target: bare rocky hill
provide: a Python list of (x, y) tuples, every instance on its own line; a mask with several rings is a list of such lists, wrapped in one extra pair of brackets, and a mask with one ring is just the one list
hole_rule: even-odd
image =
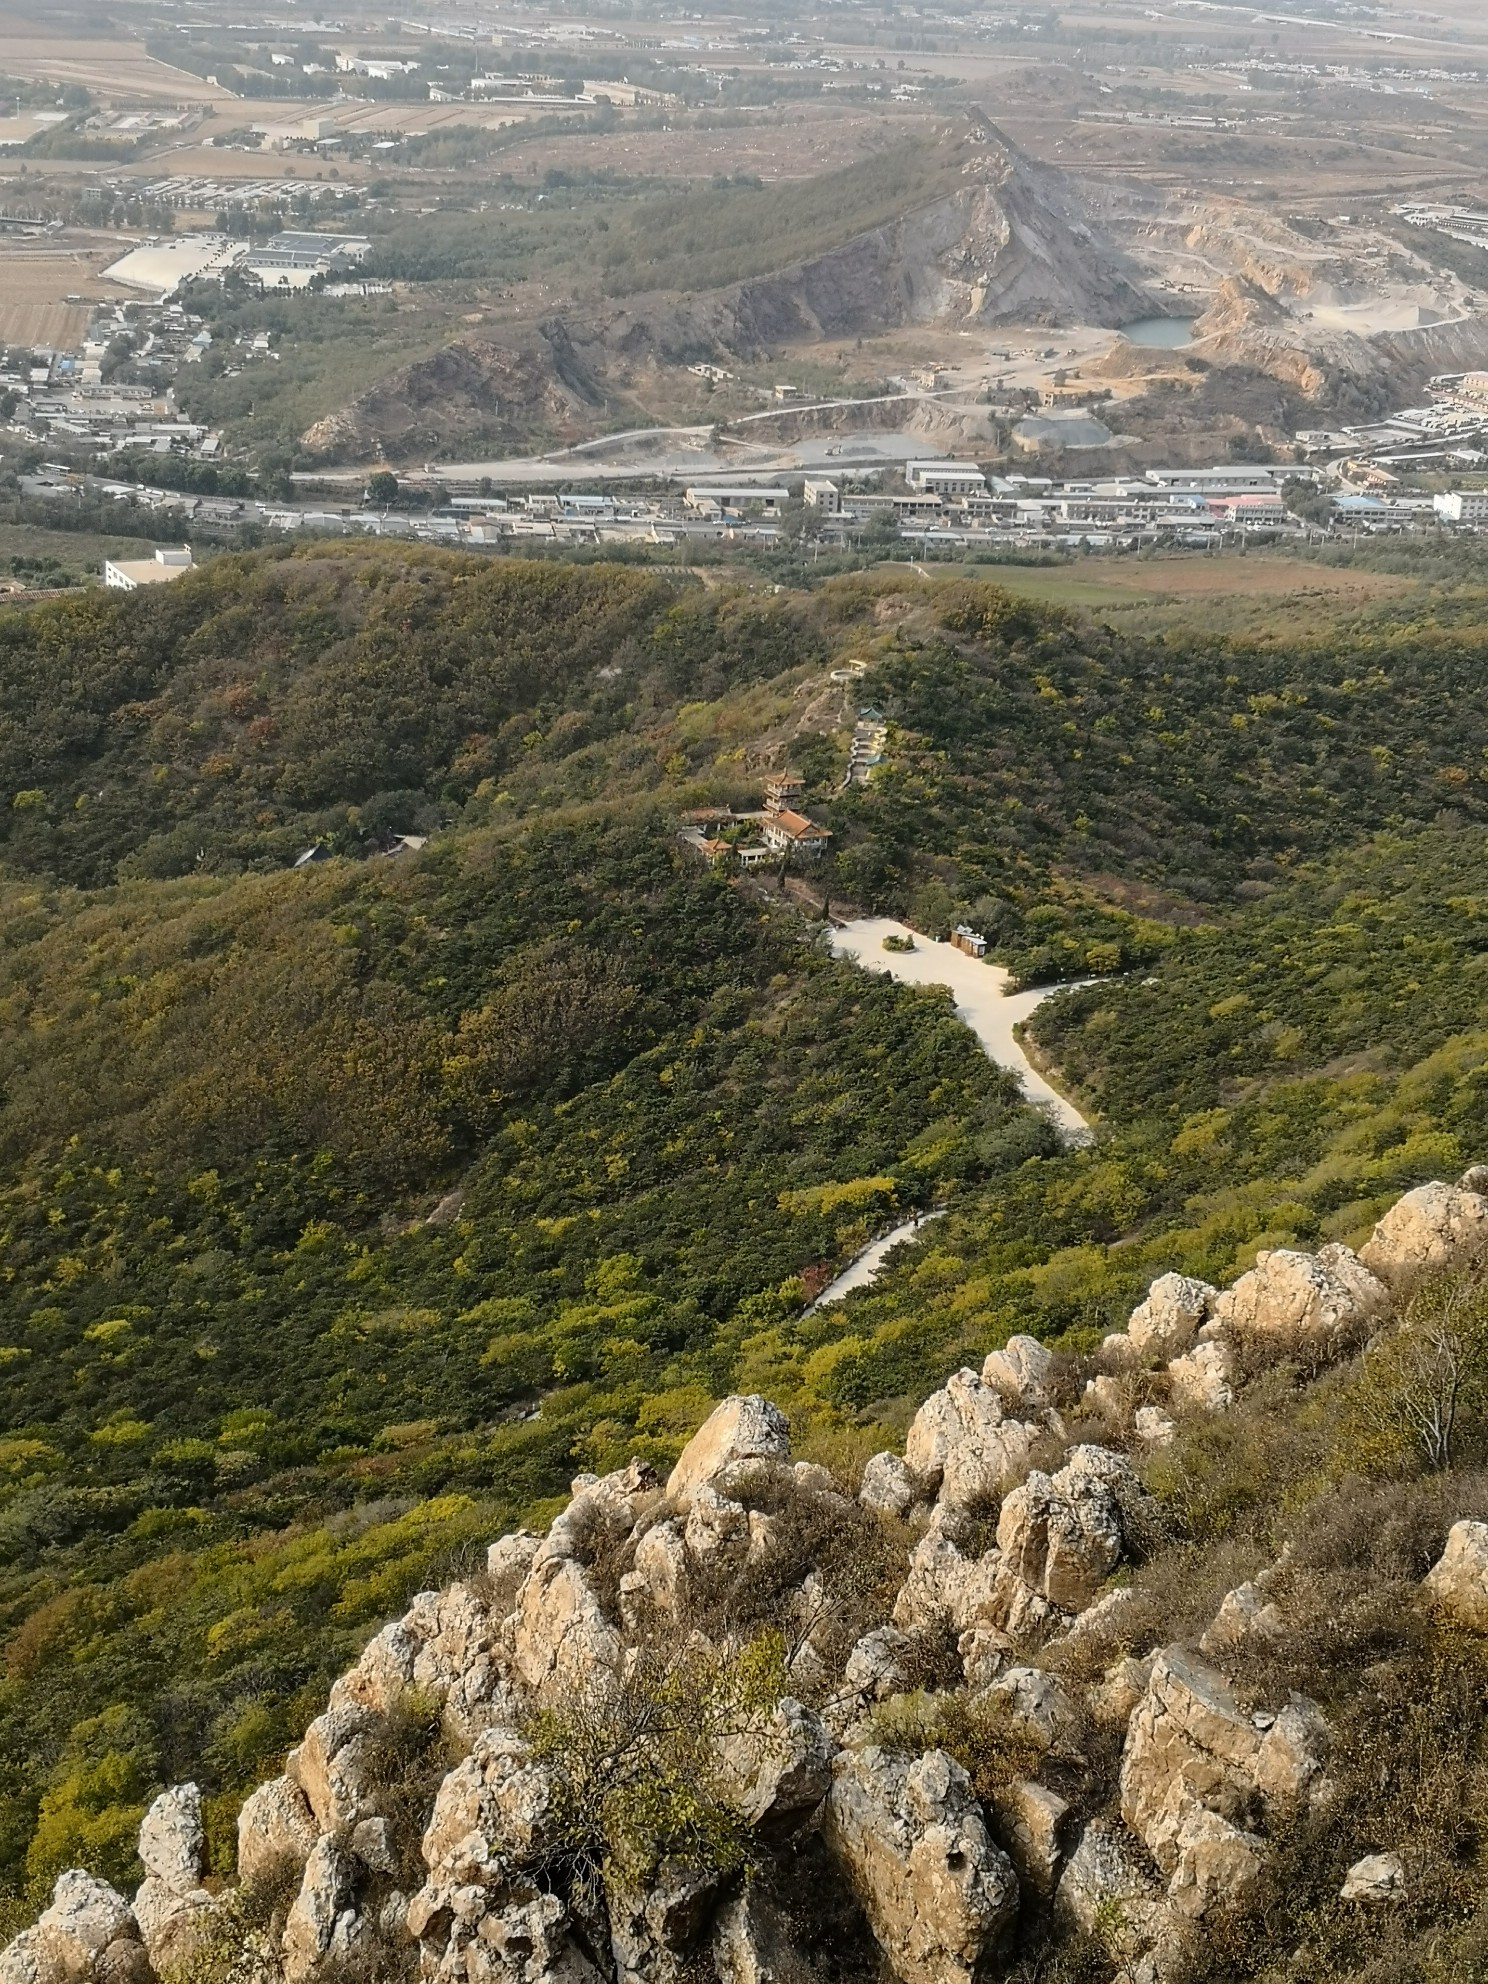
[[(1330, 1376), (1367, 1338), (1384, 1358), (1436, 1357), (1443, 1313), (1411, 1296), (1481, 1265), (1488, 1239), (1487, 1172), (1408, 1192), (1361, 1247), (1266, 1253), (1228, 1290), (1169, 1273), (1084, 1366), (1018, 1336), (924, 1400), (899, 1453), (869, 1459), (854, 1490), (823, 1466), (793, 1459), (786, 1419), (762, 1397), (733, 1397), (716, 1407), (663, 1482), (645, 1462), (580, 1480), (545, 1536), (518, 1532), (492, 1544), (484, 1572), (422, 1596), (372, 1639), (274, 1777), (241, 1807), (235, 1885), (206, 1882), (201, 1797), (190, 1783), (160, 1794), (139, 1835), (145, 1879), (131, 1900), (80, 1869), (62, 1874), (48, 1909), (0, 1955), (0, 1984), (227, 1984), (373, 1984), (958, 1984), (1036, 1976), (1167, 1984), (1235, 1949), (1237, 1921), (1326, 1942), (1339, 1915), (1370, 1941), (1440, 1901), (1454, 1824), (1416, 1788), (1426, 1724), (1396, 1711), (1459, 1651), (1469, 1673), (1488, 1621), (1488, 1527), (1482, 1477), (1450, 1475), (1382, 1521), (1357, 1483), (1248, 1574), (1224, 1545), (1174, 1550), (1152, 1483), (1198, 1451), (1255, 1436), (1257, 1403), (1290, 1383), (1326, 1400)], [(1339, 1548), (1361, 1519), (1371, 1541)]]
[(751, 361), (777, 349), (915, 324), (963, 328), (1015, 322), (1121, 324), (1156, 307), (1139, 269), (1087, 216), (1081, 196), (1064, 174), (1028, 158), (984, 121), (959, 142), (959, 187), (814, 257), (763, 276), (688, 297), (658, 292), (610, 305), (575, 293), (560, 311), (536, 324), (513, 324), (496, 340), (462, 337), (444, 351), (406, 367), (301, 437), (317, 453), (356, 457), (381, 449), (392, 459), (436, 452), (457, 442), (462, 451), (568, 441), (600, 431), (606, 414), (613, 419), (637, 413), (634, 380), (702, 358)]

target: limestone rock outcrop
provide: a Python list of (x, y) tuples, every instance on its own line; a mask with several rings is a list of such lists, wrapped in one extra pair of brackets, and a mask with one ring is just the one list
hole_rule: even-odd
[(1409, 1282), (1431, 1271), (1460, 1269), (1481, 1258), (1488, 1249), (1488, 1198), (1477, 1191), (1436, 1181), (1407, 1192), (1381, 1218), (1359, 1254), (1365, 1268), (1390, 1285)]
[(910, 1762), (870, 1747), (842, 1756), (827, 1805), (826, 1835), (845, 1864), (893, 1973), (904, 1984), (970, 1984), (1014, 1917), (1018, 1901), (1018, 1880), (1010, 1860), (992, 1841), (964, 1770), (942, 1751), (933, 1751)]
[(730, 1399), (714, 1413), (684, 1449), (667, 1483), (667, 1498), (675, 1504), (685, 1504), (694, 1488), (704, 1482), (715, 1482), (733, 1465), (752, 1462), (787, 1462), (790, 1454), (789, 1426), (783, 1414), (771, 1403), (758, 1395)]
[(905, 1445), (905, 1465), (925, 1496), (935, 1496), (942, 1506), (972, 1510), (995, 1500), (1026, 1472), (1037, 1430), (1028, 1423), (1008, 1416), (1001, 1393), (969, 1369), (962, 1369), (926, 1401), (910, 1426)]
[[(1279, 1825), (1333, 1810), (1329, 1724), (1315, 1703), (1284, 1688), (1250, 1709), (1225, 1677), (1264, 1647), (1273, 1674), (1306, 1602), (1284, 1560), (1227, 1592), (1194, 1644), (1164, 1644), (1178, 1628), (1142, 1558), (1167, 1519), (1142, 1482), (1160, 1484), (1200, 1415), (1233, 1409), (1255, 1370), (1352, 1354), (1423, 1273), (1475, 1261), (1488, 1233), (1488, 1176), (1406, 1193), (1363, 1249), (1273, 1250), (1226, 1290), (1167, 1273), (1085, 1367), (1018, 1335), (924, 1399), (902, 1454), (874, 1455), (853, 1497), (821, 1466), (792, 1459), (785, 1415), (760, 1396), (727, 1398), (686, 1444), (666, 1482), (642, 1459), (601, 1477), (584, 1473), (544, 1535), (520, 1531), (491, 1543), (484, 1573), (420, 1594), (369, 1638), (274, 1777), (247, 1796), (237, 1819), (237, 1879), (273, 1917), (245, 1956), (244, 1984), (307, 1984), (416, 1963), (421, 1984), (682, 1984), (709, 1963), (722, 1984), (822, 1984), (793, 1871), (808, 1865), (834, 1916), (897, 1984), (977, 1984), (1021, 1938), (1097, 1932), (1133, 1984), (1165, 1984), (1215, 1911), (1231, 1906), (1261, 1874)], [(235, 1918), (207, 1867), (200, 1792), (183, 1783), (154, 1798), (139, 1833), (144, 1879), (133, 1898), (71, 1869), (38, 1920), (0, 1953), (0, 1984), (159, 1984)], [(1421, 1598), (1455, 1624), (1488, 1633), (1488, 1522), (1456, 1521)], [(715, 1865), (644, 1843), (654, 1796), (696, 1804), (720, 1845)], [(961, 1717), (1006, 1744), (1016, 1767), (991, 1782), (985, 1806), (946, 1746)], [(416, 1811), (388, 1764), (411, 1702), (434, 1733)], [(1363, 1907), (1399, 1900), (1406, 1880), (1398, 1857), (1380, 1852), (1351, 1867), (1342, 1898)], [(662, 1792), (645, 1747), (664, 1725), (680, 1743)], [(637, 1834), (612, 1853), (607, 1828), (644, 1806)]]
[(1443, 1554), (1425, 1577), (1425, 1588), (1441, 1611), (1457, 1623), (1480, 1632), (1488, 1632), (1488, 1522), (1460, 1521), (1451, 1526)]
[(1340, 1892), (1340, 1899), (1371, 1904), (1397, 1904), (1405, 1899), (1407, 1891), (1404, 1865), (1396, 1853), (1381, 1853), (1364, 1857), (1349, 1868)]
[(163, 1791), (149, 1807), (140, 1829), (138, 1851), (146, 1876), (134, 1898), (133, 1912), (144, 1947), (157, 1971), (189, 1965), (205, 1934), (214, 1905), (212, 1895), (201, 1885), (207, 1866), (200, 1789), (192, 1782)]
[(1390, 1306), (1388, 1291), (1350, 1249), (1330, 1245), (1315, 1256), (1286, 1249), (1260, 1252), (1254, 1268), (1213, 1300), (1212, 1320), (1217, 1329), (1241, 1337), (1281, 1343), (1290, 1348), (1334, 1348), (1383, 1316)]

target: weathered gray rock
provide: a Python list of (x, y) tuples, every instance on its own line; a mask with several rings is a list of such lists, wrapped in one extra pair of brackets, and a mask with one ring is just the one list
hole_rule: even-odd
[(1210, 1659), (1217, 1658), (1240, 1647), (1248, 1640), (1274, 1641), (1282, 1635), (1283, 1623), (1279, 1609), (1254, 1582), (1247, 1582), (1227, 1593), (1214, 1618), (1199, 1642), (1199, 1650)]
[(199, 1788), (191, 1782), (162, 1791), (149, 1808), (139, 1830), (138, 1853), (147, 1876), (158, 1879), (173, 1892), (186, 1893), (198, 1887), (205, 1869), (206, 1845)]
[(1463, 1520), (1452, 1525), (1443, 1554), (1424, 1579), (1424, 1587), (1438, 1608), (1457, 1623), (1476, 1631), (1488, 1632), (1488, 1523)]
[(1018, 1900), (1017, 1877), (1007, 1856), (991, 1841), (965, 1772), (945, 1752), (933, 1751), (907, 1762), (871, 1747), (839, 1756), (825, 1820), (827, 1842), (849, 1873), (888, 1964), (902, 1984), (969, 1984), (1014, 1918)]
[(207, 1867), (200, 1789), (192, 1782), (162, 1792), (148, 1809), (140, 1829), (138, 1851), (147, 1876), (135, 1894), (133, 1911), (142, 1942), (155, 1969), (160, 1973), (187, 1968), (204, 1945), (216, 1903), (200, 1883)]
[(1239, 1900), (1261, 1871), (1265, 1845), (1256, 1835), (1238, 1828), (1221, 1815), (1199, 1804), (1185, 1809), (1174, 1844), (1174, 1864), (1168, 1890), (1170, 1903), (1179, 1914), (1197, 1920), (1216, 1907), (1224, 1907)]
[(47, 1951), (40, 1940), (36, 1927), (32, 1926), (20, 1932), (0, 1953), (0, 1984), (63, 1984), (65, 1974), (61, 1966)]
[(533, 1533), (523, 1530), (503, 1536), (489, 1546), (487, 1554), (487, 1576), (501, 1589), (514, 1591), (529, 1573), (541, 1539)]
[(271, 1879), (287, 1864), (302, 1868), (318, 1836), (318, 1828), (302, 1790), (288, 1776), (268, 1780), (248, 1796), (240, 1810), (237, 1829), (237, 1860), (239, 1880), (249, 1887)]
[(1063, 1854), (1063, 1831), (1070, 1809), (1067, 1803), (1049, 1788), (1030, 1780), (1015, 1780), (996, 1791), (992, 1805), (1000, 1841), (1010, 1857), (1023, 1889), (1046, 1900), (1053, 1894)]
[(390, 1875), (396, 1871), (392, 1842), (387, 1821), (381, 1817), (373, 1817), (360, 1822), (351, 1830), (350, 1847), (355, 1858), (362, 1866), (375, 1873)]
[(1403, 1863), (1397, 1854), (1391, 1852), (1365, 1856), (1349, 1868), (1340, 1892), (1340, 1899), (1375, 1905), (1395, 1905), (1406, 1899), (1407, 1885)]
[(300, 1890), (288, 1913), (283, 1938), (284, 1973), (289, 1984), (299, 1984), (331, 1953), (340, 1926), (343, 1941), (347, 1940), (347, 1926), (342, 1918), (351, 1913), (349, 1906), (353, 1889), (353, 1870), (348, 1857), (334, 1836), (327, 1834), (317, 1839), (307, 1861)]
[(686, 1610), (689, 1588), (689, 1555), (684, 1539), (684, 1524), (674, 1519), (653, 1524), (645, 1530), (636, 1544), (632, 1570), (623, 1576), (620, 1589), (622, 1618), (629, 1631), (636, 1633), (655, 1621), (678, 1623)]
[[(384, 1626), (366, 1645), (355, 1666), (333, 1683), (328, 1700), (329, 1710), (352, 1708), (383, 1715), (413, 1686), (414, 1668), (420, 1652), (420, 1640), (403, 1619)], [(433, 1600), (438, 1594), (427, 1593), (414, 1600), (415, 1608), (422, 1600)]]
[(859, 1500), (866, 1507), (901, 1518), (908, 1514), (917, 1499), (915, 1483), (902, 1457), (884, 1451), (872, 1457), (865, 1466), (859, 1492)]
[(1158, 1449), (1170, 1446), (1176, 1434), (1176, 1426), (1172, 1417), (1154, 1405), (1137, 1408), (1133, 1420), (1133, 1429), (1136, 1437), (1143, 1445)]
[(1213, 1301), (1213, 1321), (1223, 1331), (1276, 1343), (1286, 1348), (1331, 1350), (1357, 1335), (1389, 1311), (1389, 1292), (1347, 1248), (1332, 1246), (1315, 1255), (1284, 1249), (1259, 1252), (1254, 1268)]
[[(142, 1944), (126, 1936), (112, 1941), (95, 1960), (92, 1974), (93, 1984), (157, 1984), (156, 1973), (147, 1952)], [(188, 1964), (194, 1959), (194, 1947), (182, 1960)]]
[(1037, 1429), (1007, 1416), (1000, 1394), (969, 1369), (963, 1369), (927, 1399), (912, 1423), (906, 1441), (905, 1460), (912, 1476), (927, 1494), (936, 1494), (946, 1506), (971, 1509), (995, 1499), (1026, 1473)]
[(1136, 1589), (1127, 1585), (1119, 1585), (1105, 1591), (1090, 1605), (1084, 1608), (1063, 1631), (1046, 1642), (1044, 1653), (1073, 1656), (1083, 1664), (1098, 1660), (1108, 1662), (1112, 1654), (1138, 1628), (1142, 1610), (1142, 1601)]
[(599, 1973), (573, 1941), (568, 1911), (559, 1897), (522, 1884), (496, 1899), (480, 1887), (458, 1888), (434, 1897), (426, 1890), (409, 1904), (406, 1920), (407, 1931), (419, 1941), (423, 1984), (600, 1984)]
[(1255, 1787), (1272, 1811), (1289, 1815), (1305, 1806), (1317, 1810), (1331, 1799), (1334, 1789), (1324, 1773), (1332, 1745), (1332, 1731), (1316, 1702), (1295, 1695), (1276, 1715), (1262, 1736), (1251, 1773)]
[(1066, 1863), (1056, 1889), (1055, 1916), (1089, 1937), (1100, 1937), (1114, 1953), (1129, 1960), (1154, 1947), (1170, 1927), (1172, 1914), (1125, 1829), (1111, 1822), (1100, 1820), (1090, 1822)]
[(853, 1648), (844, 1667), (843, 1681), (845, 1691), (866, 1701), (880, 1701), (902, 1691), (909, 1685), (905, 1663), (913, 1644), (909, 1634), (891, 1625), (875, 1629), (862, 1637)]
[(687, 1553), (704, 1566), (737, 1567), (748, 1555), (751, 1541), (750, 1512), (742, 1503), (719, 1493), (710, 1481), (701, 1481), (692, 1490), (683, 1534)]
[(1088, 1605), (1122, 1556), (1122, 1523), (1117, 1487), (1129, 1483), (1129, 1492), (1140, 1492), (1127, 1462), (1096, 1447), (1080, 1447), (1053, 1478), (1036, 1470), (1004, 1499), (998, 1525), (998, 1547), (1006, 1564), (1024, 1584), (1063, 1611), (1076, 1612)]
[(700, 1483), (713, 1480), (732, 1464), (740, 1462), (788, 1462), (790, 1457), (789, 1424), (778, 1408), (761, 1396), (732, 1396), (718, 1406), (684, 1449), (668, 1481), (666, 1492), (670, 1501), (683, 1506)]
[(1255, 1792), (1254, 1770), (1261, 1737), (1218, 1672), (1179, 1647), (1167, 1647), (1156, 1657), (1147, 1693), (1131, 1716), (1120, 1776), (1121, 1814), (1166, 1875), (1173, 1876), (1179, 1862), (1181, 1829), (1193, 1806), (1199, 1805), (1233, 1822), (1242, 1819)]
[(1196, 1412), (1225, 1412), (1234, 1404), (1234, 1387), (1238, 1366), (1233, 1346), (1221, 1336), (1196, 1345), (1193, 1351), (1172, 1361), (1168, 1366), (1172, 1401), (1177, 1408)]
[(717, 1886), (717, 1876), (665, 1860), (640, 1892), (610, 1891), (607, 1895), (612, 1949), (618, 1984), (681, 1984), (689, 1959), (705, 1930)]
[(794, 1947), (790, 1927), (780, 1910), (752, 1884), (720, 1910), (712, 1932), (711, 1953), (718, 1984), (814, 1984), (814, 1972)]
[(983, 1364), (982, 1381), (998, 1392), (1010, 1413), (1023, 1414), (1036, 1412), (1049, 1404), (1045, 1387), (1054, 1356), (1045, 1345), (1027, 1334), (1013, 1335), (1004, 1347), (990, 1352)]
[(969, 1688), (976, 1690), (990, 1686), (1007, 1667), (1015, 1651), (1013, 1643), (1008, 1635), (995, 1627), (980, 1624), (960, 1633), (957, 1645), (964, 1680)]
[(1488, 1247), (1488, 1196), (1436, 1181), (1407, 1192), (1380, 1220), (1359, 1255), (1365, 1267), (1382, 1280), (1393, 1285), (1410, 1282), (1431, 1271), (1460, 1269), (1477, 1261)]
[(937, 1507), (935, 1520), (911, 1553), (907, 1577), (896, 1599), (892, 1621), (902, 1629), (932, 1629), (947, 1622), (957, 1634), (991, 1618), (1002, 1609), (999, 1597), (1000, 1555), (994, 1551), (975, 1558), (964, 1555), (942, 1518), (946, 1512)]
[(471, 1752), (441, 1782), (421, 1845), (432, 1885), (479, 1882), (488, 1878), (492, 1868), (503, 1862), (525, 1863), (539, 1856), (555, 1826), (561, 1787), (550, 1766), (534, 1757), (527, 1742), (513, 1731), (492, 1728), (479, 1735)]
[(1168, 1361), (1188, 1350), (1209, 1313), (1218, 1292), (1206, 1282), (1176, 1273), (1167, 1273), (1154, 1280), (1146, 1297), (1129, 1318), (1126, 1334), (1136, 1356), (1143, 1361)]
[(607, 1618), (584, 1565), (572, 1556), (544, 1556), (541, 1550), (518, 1594), (513, 1637), (513, 1665), (518, 1677), (531, 1689), (559, 1696), (589, 1689), (618, 1672), (624, 1656), (623, 1637)]
[(728, 1800), (750, 1825), (774, 1823), (817, 1806), (830, 1788), (836, 1746), (821, 1719), (798, 1701), (785, 1696), (761, 1728), (738, 1731), (721, 1738), (716, 1748)]
[(133, 1936), (134, 1922), (131, 1904), (109, 1884), (79, 1869), (69, 1869), (57, 1877), (51, 1902), (32, 1930), (25, 1956), (37, 1964), (39, 1976), (65, 1979), (74, 1984), (90, 1978), (99, 1957), (113, 1942)]
[(157, 1877), (148, 1875), (135, 1894), (133, 1910), (142, 1943), (155, 1970), (160, 1973), (186, 1968), (207, 1941), (216, 1904), (211, 1894), (201, 1887), (185, 1891), (173, 1890)]
[(1127, 1726), (1134, 1710), (1145, 1695), (1150, 1681), (1154, 1656), (1139, 1658), (1128, 1654), (1111, 1663), (1089, 1691), (1090, 1708), (1097, 1721), (1109, 1726)]
[(365, 1774), (375, 1716), (364, 1707), (350, 1703), (328, 1710), (309, 1724), (299, 1745), (286, 1757), (286, 1775), (300, 1787), (321, 1833), (349, 1827), (368, 1812), (364, 1808), (369, 1793)]
[(980, 1699), (990, 1709), (1015, 1741), (1045, 1751), (1068, 1744), (1080, 1726), (1080, 1714), (1073, 1700), (1055, 1676), (1035, 1667), (1021, 1666), (1010, 1668), (986, 1689)]

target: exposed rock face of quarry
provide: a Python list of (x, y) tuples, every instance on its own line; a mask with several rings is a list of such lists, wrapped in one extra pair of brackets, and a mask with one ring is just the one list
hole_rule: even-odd
[[(517, 1532), (491, 1543), (485, 1574), (422, 1595), (372, 1638), (273, 1778), (241, 1807), (236, 1882), (208, 1881), (200, 1794), (192, 1783), (163, 1791), (140, 1829), (143, 1882), (131, 1898), (79, 1869), (62, 1874), (47, 1910), (0, 1955), (0, 1984), (142, 1984), (189, 1973), (275, 1984), (412, 1977), (428, 1984), (818, 1984), (830, 1975), (948, 1984), (994, 1978), (1032, 1940), (1098, 1934), (1131, 1979), (1163, 1984), (1208, 1919), (1263, 1875), (1278, 1827), (1330, 1809), (1330, 1723), (1316, 1703), (1290, 1690), (1259, 1708), (1226, 1672), (1236, 1648), (1282, 1639), (1285, 1587), (1263, 1574), (1230, 1592), (1194, 1643), (1149, 1643), (1127, 1578), (1157, 1517), (1140, 1466), (1185, 1418), (1231, 1410), (1251, 1371), (1277, 1353), (1321, 1361), (1349, 1354), (1391, 1319), (1421, 1274), (1477, 1260), (1488, 1232), (1488, 1200), (1461, 1186), (1425, 1185), (1392, 1207), (1362, 1250), (1266, 1253), (1228, 1290), (1165, 1274), (1103, 1350), (1088, 1390), (1108, 1439), (1073, 1438), (1054, 1404), (1051, 1353), (1019, 1336), (924, 1400), (900, 1454), (870, 1460), (856, 1495), (824, 1468), (793, 1458), (786, 1418), (763, 1397), (727, 1398), (692, 1438), (665, 1481), (645, 1462), (574, 1481), (572, 1499), (543, 1536)], [(1488, 1631), (1488, 1524), (1457, 1522), (1419, 1597), (1457, 1630)], [(1384, 1850), (1350, 1868), (1344, 1892), (1362, 1906), (1394, 1904), (1406, 1890), (1401, 1860)], [(970, 1728), (996, 1766), (974, 1777), (950, 1747)]]

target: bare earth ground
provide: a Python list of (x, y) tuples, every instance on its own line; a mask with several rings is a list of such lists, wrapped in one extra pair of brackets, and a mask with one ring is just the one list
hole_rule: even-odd
[(0, 14), (0, 67), (15, 77), (76, 84), (111, 99), (126, 97), (178, 103), (229, 102), (231, 93), (151, 58), (138, 43), (122, 39), (51, 34), (37, 22)]
[[(98, 271), (117, 249), (83, 248), (63, 253), (50, 245), (44, 250), (25, 240), (0, 239), (0, 344), (69, 348), (80, 344), (88, 326), (93, 301), (107, 298), (112, 292), (98, 280)], [(70, 295), (83, 300), (69, 304)]]

